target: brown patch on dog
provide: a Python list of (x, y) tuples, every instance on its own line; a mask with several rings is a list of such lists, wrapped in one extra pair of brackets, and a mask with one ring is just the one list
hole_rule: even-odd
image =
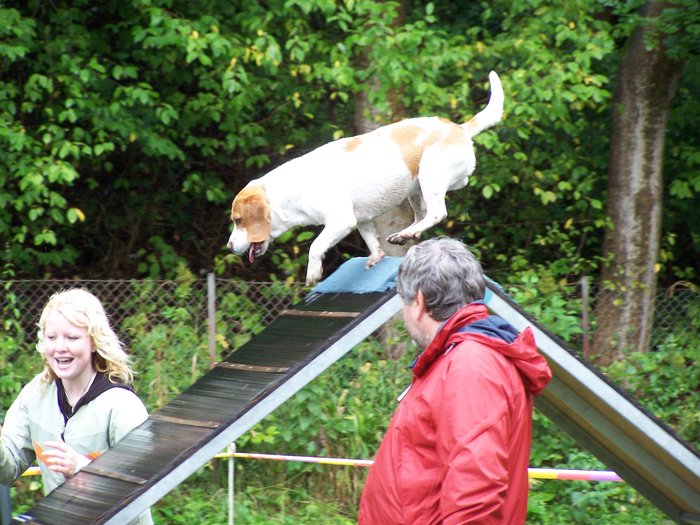
[(466, 139), (464, 131), (460, 126), (449, 121), (445, 121), (450, 124), (449, 131), (443, 140), (445, 146), (462, 146), (466, 147)]
[(269, 238), (271, 230), (271, 210), (264, 186), (253, 186), (242, 189), (234, 199), (232, 203), (231, 219), (234, 223), (236, 228), (243, 228), (247, 233), (249, 242), (263, 242)]
[(455, 124), (444, 118), (439, 118), (440, 122), (449, 125), (447, 134), (438, 130), (433, 130), (420, 141), (419, 136), (424, 132), (423, 128), (419, 126), (410, 124), (397, 126), (391, 133), (391, 138), (399, 147), (404, 161), (410, 172), (412, 177), (417, 177), (420, 163), (423, 152), (426, 148), (439, 142), (447, 147), (464, 144), (464, 132)]
[(417, 177), (422, 151), (424, 146), (417, 143), (418, 136), (423, 131), (421, 127), (414, 125), (406, 124), (408, 125), (398, 126), (391, 132), (391, 139), (399, 146), (402, 158), (413, 178)]
[(353, 152), (361, 145), (363, 141), (360, 137), (353, 137), (349, 139), (348, 140), (345, 146), (345, 150), (349, 152)]

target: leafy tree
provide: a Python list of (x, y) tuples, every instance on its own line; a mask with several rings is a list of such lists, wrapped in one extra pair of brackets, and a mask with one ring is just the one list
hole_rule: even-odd
[[(477, 137), (477, 169), (467, 189), (448, 195), (449, 220), (429, 233), (456, 235), (470, 243), (494, 278), (521, 280), (523, 274), (537, 274), (549, 286), (597, 272), (602, 249), (613, 79), (636, 10), (612, 18), (605, 4), (584, 1), (447, 3), (305, 0), (272, 0), (267, 3), (164, 0), (103, 1), (66, 0), (49, 3), (5, 1), (0, 15), (0, 145), (7, 153), (0, 158), (0, 239), (3, 265), (11, 264), (17, 275), (172, 276), (182, 261), (195, 272), (205, 268), (248, 278), (300, 279), (313, 230), (290, 233), (277, 241), (271, 254), (251, 268), (225, 250), (230, 199), (250, 179), (331, 139), (360, 132), (355, 116), (367, 116), (374, 126), (406, 116), (439, 115), (458, 122), (469, 118), (487, 102), (489, 69), (500, 73), (506, 92), (506, 117), (498, 127)], [(679, 93), (685, 103), (670, 114), (670, 136), (676, 137), (664, 190), (673, 198), (663, 210), (660, 271), (665, 282), (694, 278), (698, 270), (696, 223), (684, 222), (697, 190), (697, 119), (683, 118), (698, 114), (697, 69), (689, 58)], [(359, 237), (351, 236), (327, 257), (327, 272), (345, 256), (366, 254)], [(373, 109), (367, 115), (361, 101)]]

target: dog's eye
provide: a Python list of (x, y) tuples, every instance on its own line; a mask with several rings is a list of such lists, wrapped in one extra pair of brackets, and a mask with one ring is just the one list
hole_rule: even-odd
[(233, 221), (235, 225), (240, 225), (241, 223), (241, 218), (234, 218)]

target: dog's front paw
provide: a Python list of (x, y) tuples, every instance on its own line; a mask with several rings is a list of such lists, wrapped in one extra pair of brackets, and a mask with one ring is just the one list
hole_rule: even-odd
[(312, 269), (310, 266), (307, 270), (306, 281), (306, 286), (311, 286), (317, 284), (321, 280), (322, 274), (322, 268)]
[(376, 254), (372, 254), (368, 257), (365, 265), (366, 269), (368, 269), (372, 267), (381, 261), (385, 256), (385, 254), (383, 250), (379, 250)]

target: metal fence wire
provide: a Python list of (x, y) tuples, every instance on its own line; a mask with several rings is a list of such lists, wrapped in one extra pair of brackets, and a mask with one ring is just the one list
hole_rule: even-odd
[[(113, 325), (128, 349), (133, 343), (131, 336), (139, 327), (142, 332), (160, 326), (189, 325), (193, 346), (207, 346), (209, 306), (214, 305), (213, 315), (216, 321), (216, 337), (218, 346), (231, 347), (239, 335), (248, 338), (251, 334), (259, 332), (295, 301), (304, 290), (303, 285), (265, 282), (250, 282), (222, 279), (193, 279), (189, 281), (155, 280), (30, 280), (0, 281), (0, 291), (4, 297), (0, 305), (6, 332), (11, 331), (26, 344), (19, 343), (20, 348), (35, 344), (39, 320), (43, 307), (52, 295), (66, 289), (79, 287), (88, 290), (100, 299)], [(207, 284), (214, 281), (214, 288)]]
[[(37, 323), (43, 307), (51, 295), (67, 288), (82, 287), (94, 293), (102, 302), (113, 324), (128, 349), (133, 344), (132, 335), (161, 327), (165, 335), (177, 325), (182, 336), (184, 326), (191, 339), (180, 342), (205, 349), (213, 344), (223, 356), (246, 341), (251, 335), (260, 331), (280, 314), (309, 290), (301, 283), (265, 282), (250, 282), (215, 278), (211, 273), (208, 279), (172, 280), (28, 280), (0, 281), (0, 312), (5, 331), (20, 339), (17, 348), (25, 349), (36, 344)], [(655, 307), (652, 345), (657, 344), (671, 332), (682, 329), (700, 332), (700, 293), (693, 286), (674, 286), (658, 294)], [(562, 290), (562, 295), (567, 301), (581, 299), (581, 287), (577, 284)], [(216, 321), (216, 330), (213, 334), (208, 323), (208, 311)], [(593, 285), (589, 294), (595, 298), (597, 286)], [(569, 342), (576, 346), (576, 340)]]

